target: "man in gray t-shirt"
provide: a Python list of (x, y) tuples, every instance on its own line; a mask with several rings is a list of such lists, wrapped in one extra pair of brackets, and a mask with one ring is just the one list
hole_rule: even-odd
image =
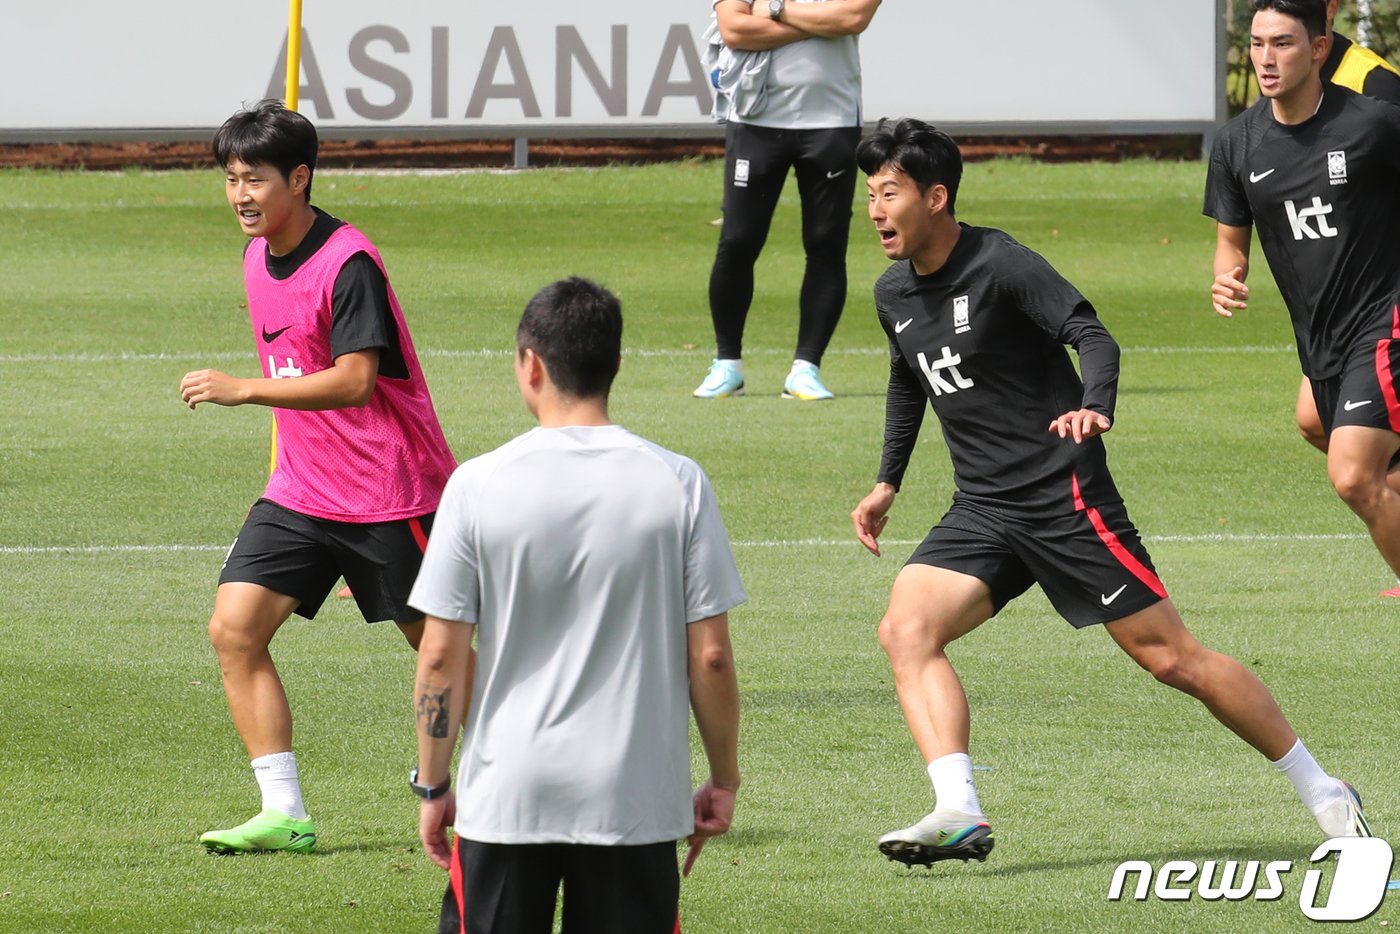
[[(621, 311), (615, 296), (591, 282), (575, 278), (554, 283), (530, 300), (517, 331), (516, 375), (523, 398), (540, 426), (459, 467), (447, 485), (409, 604), (427, 614), (415, 690), (420, 764), (410, 782), (423, 801), (419, 831), (430, 859), (453, 871), (442, 908), (441, 930), (549, 932), (560, 882), (565, 888), (564, 929), (671, 932), (676, 924), (679, 883), (675, 842), (689, 837), (688, 872), (705, 839), (728, 830), (738, 783), (738, 696), (726, 612), (746, 599), (710, 482), (696, 463), (610, 423), (606, 403), (620, 359)], [(711, 777), (691, 796), (688, 723), (693, 708)], [(455, 798), (449, 792), (451, 757), (467, 692), (471, 692)], [(475, 634), (478, 661), (473, 675), (467, 652)], [(452, 824), (457, 846), (450, 850), (444, 832)]]
[(743, 394), (745, 383), (741, 360), (743, 332), (754, 291), (754, 267), (766, 240), (774, 211), (790, 169), (795, 171), (801, 202), (805, 269), (799, 299), (799, 325), (793, 366), (784, 382), (783, 397), (811, 401), (833, 398), (819, 377), (819, 367), (841, 315), (847, 290), (846, 256), (856, 174), (854, 153), (861, 127), (861, 79), (858, 38), (870, 22), (881, 0), (712, 0), (719, 37), (734, 56), (722, 55), (713, 78), (724, 102), (715, 114), (726, 121), (724, 213), (718, 248), (709, 283), (709, 302), (716, 339), (716, 357), (694, 397), (710, 399)]

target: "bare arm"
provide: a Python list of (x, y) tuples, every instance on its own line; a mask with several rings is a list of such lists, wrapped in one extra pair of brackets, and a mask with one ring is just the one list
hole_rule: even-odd
[(881, 0), (827, 0), (827, 2), (790, 2), (785, 4), (780, 22), (797, 27), (810, 35), (830, 38), (862, 34), (869, 25)]
[(1217, 314), (1232, 318), (1234, 310), (1247, 308), (1248, 288), (1244, 283), (1248, 273), (1252, 233), (1252, 227), (1235, 227), (1217, 223), (1217, 241), (1213, 264), (1212, 304)]
[(371, 349), (344, 354), (335, 359), (333, 366), (309, 375), (290, 378), (237, 378), (216, 370), (200, 370), (187, 373), (182, 379), (180, 388), (183, 401), (192, 409), (202, 402), (228, 406), (254, 404), (297, 410), (325, 410), (361, 406), (369, 402), (378, 376), (379, 349)]
[(722, 0), (714, 6), (721, 37), (730, 49), (749, 51), (762, 51), (776, 48), (812, 37), (810, 33), (791, 25), (773, 20), (767, 11), (767, 0), (754, 0), (757, 9), (742, 0)]
[[(466, 698), (470, 695), (472, 675), (471, 640), (475, 628), (473, 624), (448, 621), (428, 616), (420, 645), (414, 692), (414, 700), (418, 747), (418, 784), (435, 787), (450, 779), (451, 759), (466, 711)], [(422, 801), (420, 811), (420, 834), (426, 855), (445, 870), (450, 867), (451, 851), (445, 832), (455, 819), (455, 793), (441, 797)]]
[(682, 871), (688, 875), (706, 840), (727, 831), (732, 820), (740, 777), (738, 761), (739, 697), (732, 647), (729, 636), (727, 613), (688, 624), (687, 633), (691, 704), (710, 770), (710, 777), (694, 794), (695, 830), (689, 839), (690, 848)]

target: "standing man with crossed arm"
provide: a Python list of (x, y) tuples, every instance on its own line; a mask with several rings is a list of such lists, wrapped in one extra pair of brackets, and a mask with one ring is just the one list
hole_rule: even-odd
[(870, 23), (881, 0), (713, 0), (720, 34), (728, 48), (769, 53), (767, 66), (751, 87), (740, 87), (726, 123), (724, 213), (720, 238), (709, 284), (709, 301), (717, 345), (716, 357), (694, 396), (709, 399), (743, 394), (745, 385), (741, 359), (743, 334), (754, 291), (754, 267), (766, 241), (773, 215), (790, 169), (795, 169), (801, 204), (805, 267), (799, 300), (799, 324), (794, 362), (783, 386), (783, 397), (816, 402), (834, 397), (818, 376), (820, 364), (843, 311), (847, 291), (846, 256), (856, 178), (854, 154), (862, 123), (861, 78), (858, 37)]

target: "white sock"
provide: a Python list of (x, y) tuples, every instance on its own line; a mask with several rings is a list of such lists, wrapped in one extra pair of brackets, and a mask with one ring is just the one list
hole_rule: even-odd
[(1320, 813), (1340, 798), (1344, 793), (1339, 781), (1326, 773), (1299, 739), (1286, 755), (1273, 763), (1293, 784), (1303, 802), (1314, 815)]
[(969, 755), (965, 753), (955, 753), (943, 756), (928, 764), (927, 771), (934, 787), (936, 807), (955, 810), (977, 817), (984, 816), (978, 798), (972, 775), (972, 763)]
[(262, 808), (278, 810), (295, 819), (304, 819), (308, 816), (303, 799), (295, 754), (289, 751), (257, 757), (250, 762), (262, 794)]
[(790, 373), (806, 367), (810, 367), (814, 369), (819, 369), (818, 365), (802, 359), (794, 359)]

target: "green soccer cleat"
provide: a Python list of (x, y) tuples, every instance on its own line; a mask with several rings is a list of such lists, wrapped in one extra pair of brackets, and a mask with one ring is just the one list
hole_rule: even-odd
[(879, 841), (879, 850), (889, 859), (912, 865), (929, 865), (938, 861), (951, 859), (984, 861), (994, 845), (991, 827), (984, 817), (975, 816), (956, 811), (936, 809), (914, 825), (885, 834)]
[(832, 399), (833, 395), (820, 380), (818, 367), (808, 363), (795, 363), (785, 382), (782, 397), (786, 399), (795, 399), (803, 401), (819, 401)]
[(224, 855), (251, 852), (285, 851), (306, 853), (313, 850), (317, 839), (314, 822), (309, 816), (304, 819), (295, 819), (269, 807), (240, 826), (224, 830), (209, 831), (200, 836), (199, 842), (211, 852)]

